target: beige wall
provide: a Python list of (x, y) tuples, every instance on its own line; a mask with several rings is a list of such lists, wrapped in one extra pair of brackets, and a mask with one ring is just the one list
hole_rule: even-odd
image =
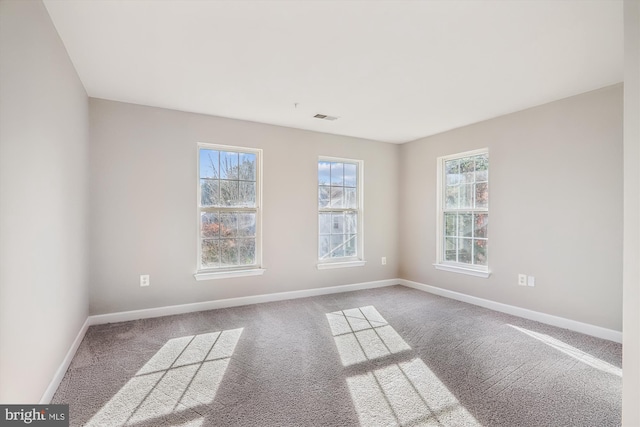
[(640, 197), (640, 174), (639, 170), (640, 158), (640, 0), (625, 0), (624, 7), (625, 31), (625, 71), (624, 104), (624, 250), (624, 285), (623, 366), (623, 426), (640, 426), (640, 352)]
[[(622, 84), (610, 87), (472, 125), (402, 145), (400, 149), (400, 203), (403, 212), (400, 223), (400, 277), (410, 280), (470, 295), (616, 330), (622, 328)], [(436, 159), (441, 156), (487, 147), (490, 154), (490, 194), (489, 257), (491, 277), (486, 279), (436, 270), (432, 265), (436, 260)], [(516, 286), (518, 273), (536, 276), (536, 287)]]
[(86, 282), (86, 251), (88, 99), (45, 8), (41, 2), (27, 1), (1, 1), (0, 6), (0, 151), (0, 403), (37, 403), (56, 372), (87, 316), (88, 294)]
[[(95, 99), (90, 99), (91, 168), (90, 259), (90, 314), (97, 314), (253, 295), (316, 288), (386, 279), (397, 278), (398, 168), (398, 146), (390, 144), (241, 121)], [(267, 272), (260, 276), (195, 282), (197, 239), (196, 188), (196, 142), (263, 148), (264, 160), (263, 262)], [(364, 160), (364, 250), (367, 266), (319, 271), (316, 267), (317, 251), (317, 161), (319, 155), (351, 158)], [(139, 287), (139, 274), (149, 274), (151, 286), (143, 288)], [(381, 256), (387, 256), (387, 266), (381, 266)]]

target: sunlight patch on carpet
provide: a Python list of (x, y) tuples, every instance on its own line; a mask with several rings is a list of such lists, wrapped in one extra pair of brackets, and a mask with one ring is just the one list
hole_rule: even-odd
[(509, 324), (509, 326), (567, 355), (587, 365), (604, 372), (621, 377), (622, 377), (622, 369), (618, 367), (608, 363), (572, 346), (548, 335), (536, 332), (523, 328)]
[[(191, 408), (212, 403), (243, 330), (236, 329), (175, 338), (167, 341), (154, 355), (100, 410), (86, 425), (100, 427), (131, 425), (182, 412)], [(193, 419), (179, 425), (187, 427), (197, 427), (203, 424), (204, 418)]]
[(394, 364), (346, 379), (348, 387), (362, 426), (395, 426), (400, 425), (423, 426), (481, 426), (477, 421), (464, 407), (421, 359), (415, 358), (407, 362)]
[(326, 314), (343, 366), (348, 366), (412, 349), (388, 323), (373, 306), (355, 308)]
[(177, 424), (173, 424), (172, 427), (200, 427), (204, 424), (204, 419), (205, 418), (202, 417), (187, 421), (184, 423)]
[[(420, 358), (413, 358), (408, 361), (397, 363), (398, 359), (385, 359), (375, 363), (383, 364), (365, 373), (348, 377), (346, 381), (361, 425), (368, 426), (479, 426), (477, 421)], [(326, 315), (342, 364), (346, 367), (411, 350), (411, 348), (373, 306), (362, 307), (328, 313)], [(389, 361), (385, 367), (385, 360)]]

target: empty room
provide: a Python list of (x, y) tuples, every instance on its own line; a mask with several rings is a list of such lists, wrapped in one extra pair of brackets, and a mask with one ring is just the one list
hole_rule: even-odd
[(422, 1), (0, 0), (0, 425), (179, 427), (232, 426), (640, 426), (640, 15), (639, 0), (428, 0)]

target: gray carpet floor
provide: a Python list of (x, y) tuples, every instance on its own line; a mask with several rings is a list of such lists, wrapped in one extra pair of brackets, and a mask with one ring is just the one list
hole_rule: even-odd
[(621, 422), (621, 345), (399, 286), (390, 287), (90, 327), (52, 402), (70, 404), (71, 426), (115, 426), (358, 426), (619, 426)]

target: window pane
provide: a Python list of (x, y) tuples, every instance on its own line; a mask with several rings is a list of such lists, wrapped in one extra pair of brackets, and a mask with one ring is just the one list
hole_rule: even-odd
[(200, 163), (199, 168), (200, 178), (219, 178), (219, 152), (214, 150), (200, 149), (199, 152), (200, 159)]
[(471, 157), (467, 157), (469, 158), (460, 159), (460, 167), (461, 179), (463, 183), (474, 183), (474, 159)]
[(357, 252), (356, 250), (357, 236), (355, 235), (346, 235), (346, 243), (344, 249), (344, 255), (347, 257), (351, 257), (356, 256)]
[(331, 166), (330, 162), (324, 162), (320, 161), (319, 163), (318, 161), (318, 184), (321, 185), (330, 185), (330, 174)]
[[(318, 161), (318, 201), (319, 211), (318, 215), (319, 247), (319, 258), (325, 260), (347, 257), (354, 257), (358, 255), (358, 212), (353, 212), (358, 209), (359, 193), (359, 163), (344, 162), (339, 161)], [(331, 210), (334, 212), (326, 212), (321, 210)]]
[(326, 258), (329, 256), (330, 244), (330, 236), (326, 235), (327, 236), (320, 236), (319, 239), (319, 258), (322, 259)]
[(346, 187), (344, 189), (344, 207), (347, 208), (352, 209), (356, 209), (357, 207), (357, 197), (356, 188), (352, 188)]
[(489, 160), (488, 153), (486, 153), (476, 156), (475, 157), (475, 169), (478, 171), (484, 170), (488, 170), (488, 166)]
[(446, 195), (445, 204), (446, 208), (457, 208), (458, 206), (458, 202), (459, 186), (447, 186), (446, 189)]
[(487, 264), (487, 240), (482, 240), (474, 239), (474, 264), (486, 266)]
[(239, 206), (238, 193), (239, 189), (238, 184), (240, 182), (236, 181), (220, 180), (221, 185), (220, 189), (221, 197), (221, 204), (225, 206)]
[(456, 245), (457, 239), (455, 238), (446, 238), (445, 241), (445, 260), (447, 261), (451, 261), (455, 262), (457, 253), (456, 249)]
[(238, 152), (232, 152), (220, 151), (220, 173), (222, 179), (238, 179), (239, 175), (238, 170)]
[(345, 163), (344, 166), (344, 185), (348, 187), (356, 187), (357, 183), (357, 164)]
[(484, 154), (475, 157), (475, 161), (476, 181), (486, 181), (487, 179), (488, 166), (489, 164), (488, 154)]
[(445, 236), (456, 236), (457, 234), (457, 229), (456, 225), (457, 215), (456, 213), (446, 213), (444, 214), (445, 224)]
[(320, 213), (319, 216), (319, 234), (330, 234), (331, 232), (331, 214), (329, 213)]
[(255, 239), (237, 239), (238, 247), (238, 265), (250, 265), (255, 264)]
[(459, 186), (459, 190), (460, 192), (459, 196), (460, 202), (459, 208), (473, 208), (473, 184), (464, 184)]
[(202, 254), (201, 263), (204, 268), (211, 268), (218, 267), (220, 261), (219, 244), (219, 240), (215, 240), (204, 239), (202, 242)]
[(331, 163), (331, 184), (333, 185), (337, 185), (342, 186), (344, 181), (344, 172), (343, 163)]
[(321, 186), (319, 187), (318, 198), (318, 204), (319, 208), (324, 208), (329, 207), (330, 201), (330, 187), (326, 186)]
[(459, 238), (458, 241), (458, 262), (471, 264), (472, 260), (472, 243), (473, 239), (467, 239)]
[(344, 233), (344, 217), (342, 213), (337, 213), (339, 214), (334, 213), (333, 215), (332, 213), (332, 224), (331, 233), (334, 234), (340, 234)]
[(238, 250), (237, 243), (236, 239), (220, 239), (221, 261), (222, 266), (233, 266), (237, 265), (238, 261)]
[(331, 187), (331, 201), (330, 206), (334, 208), (343, 208), (344, 206), (344, 187)]
[(256, 230), (256, 213), (237, 213), (238, 232), (238, 236), (249, 237), (255, 236)]
[(230, 213), (224, 212), (220, 214), (220, 235), (224, 238), (229, 237), (233, 237), (237, 236), (238, 232), (238, 228), (237, 213)]
[(218, 217), (218, 213), (209, 213), (201, 212), (201, 236), (207, 238), (215, 238), (219, 237), (219, 230), (220, 226)]
[(345, 216), (345, 221), (344, 225), (345, 233), (350, 234), (356, 234), (357, 232), (357, 214), (355, 213), (346, 213)]
[(249, 182), (239, 181), (239, 189), (238, 206), (249, 207), (256, 207), (256, 184), (253, 182)]
[(484, 208), (488, 207), (488, 183), (480, 183), (475, 185), (475, 208)]
[(473, 219), (473, 214), (469, 213), (462, 213), (458, 215), (458, 231), (457, 235), (460, 237), (472, 237), (473, 225), (472, 217)]
[(487, 266), (488, 228), (488, 208), (488, 189), (489, 157), (487, 153), (448, 160), (444, 160), (441, 164), (443, 168), (443, 177), (442, 186), (439, 190), (439, 195), (442, 205), (440, 212), (442, 223), (439, 231), (442, 242), (442, 258), (438, 261), (451, 262), (482, 266)]
[(455, 185), (459, 184), (460, 180), (459, 160), (451, 160), (445, 162), (446, 185)]
[(249, 181), (256, 181), (256, 155), (251, 153), (239, 153), (239, 179)]
[(331, 235), (331, 257), (333, 258), (340, 257), (344, 257), (344, 235)]
[(219, 184), (219, 180), (213, 179), (200, 179), (201, 191), (201, 206), (220, 206)]
[[(200, 249), (201, 257), (199, 264), (204, 268), (223, 269), (243, 265), (255, 266), (260, 261), (256, 252), (257, 230), (259, 210), (257, 204), (259, 161), (259, 152), (240, 152), (218, 146), (204, 147), (198, 147), (199, 158), (200, 192), (201, 196), (199, 201), (200, 211)], [(219, 208), (231, 207), (231, 209), (221, 209)]]
[(487, 237), (488, 219), (488, 214), (484, 213), (475, 214), (474, 221), (474, 237), (480, 237), (485, 238)]

